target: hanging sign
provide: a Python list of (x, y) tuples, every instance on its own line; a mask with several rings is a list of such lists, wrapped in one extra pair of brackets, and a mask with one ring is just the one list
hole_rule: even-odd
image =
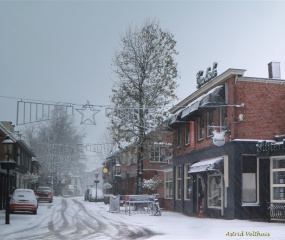
[(209, 82), (210, 81), (217, 76), (217, 67), (218, 63), (216, 62), (214, 62), (213, 64), (213, 68), (211, 71), (211, 67), (209, 67), (207, 68), (205, 76), (203, 76), (204, 71), (200, 70), (196, 75), (197, 83), (197, 89), (201, 88), (203, 86)]
[(224, 131), (218, 132), (215, 130), (213, 132), (214, 136), (212, 137), (213, 141), (213, 144), (217, 146), (221, 146), (225, 144), (225, 133)]

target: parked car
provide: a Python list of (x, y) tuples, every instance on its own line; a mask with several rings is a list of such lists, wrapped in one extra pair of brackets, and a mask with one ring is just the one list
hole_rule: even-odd
[(30, 211), (34, 213), (32, 214), (37, 214), (38, 204), (37, 198), (34, 191), (30, 189), (16, 189), (13, 194), (10, 200), (10, 213), (14, 213), (16, 211)]
[(51, 188), (50, 187), (42, 186), (40, 188), (39, 186), (35, 193), (38, 197), (38, 201), (46, 201), (50, 203), (53, 202), (53, 192)]
[[(102, 190), (100, 189), (95, 190), (97, 189), (95, 188), (90, 188), (89, 191), (89, 202), (103, 202), (104, 200), (104, 195)], [(97, 190), (97, 194), (96, 196), (96, 192)]]
[(89, 192), (90, 192), (88, 188), (85, 192), (84, 196), (84, 200), (87, 201), (89, 201)]

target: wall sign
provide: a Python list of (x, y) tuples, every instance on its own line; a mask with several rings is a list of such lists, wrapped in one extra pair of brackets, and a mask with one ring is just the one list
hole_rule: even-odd
[(211, 67), (209, 67), (207, 68), (205, 76), (203, 76), (204, 71), (200, 70), (196, 75), (197, 83), (197, 89), (201, 88), (203, 86), (209, 82), (210, 81), (217, 76), (217, 67), (218, 63), (216, 62), (214, 62), (213, 64), (213, 68), (211, 71)]
[(217, 132), (215, 129), (213, 132), (214, 136), (212, 137), (213, 141), (213, 144), (217, 146), (221, 146), (225, 144), (225, 131)]
[(265, 152), (267, 153), (279, 151), (284, 151), (285, 149), (285, 141), (281, 142), (273, 142), (261, 141), (256, 144), (258, 154), (259, 153)]

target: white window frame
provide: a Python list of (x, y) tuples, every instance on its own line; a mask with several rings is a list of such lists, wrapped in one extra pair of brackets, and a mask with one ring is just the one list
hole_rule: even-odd
[[(207, 202), (208, 208), (218, 209), (222, 209), (223, 207), (223, 178), (222, 174), (219, 174), (216, 173), (212, 174), (208, 174), (208, 178), (207, 179), (208, 183), (207, 190)], [(220, 181), (219, 185), (220, 187), (216, 189), (220, 189), (219, 196), (218, 201), (219, 199), (221, 204), (218, 206), (214, 206), (210, 205), (211, 194), (211, 190), (209, 189), (213, 186), (211, 185), (212, 180), (210, 180), (214, 177), (220, 177)]]
[[(283, 183), (274, 183), (274, 173), (279, 172), (285, 172), (285, 168), (274, 168), (274, 164), (273, 166), (274, 160), (284, 160), (285, 162), (285, 156), (280, 156), (276, 157), (276, 156), (270, 158), (270, 202), (273, 203), (285, 203), (285, 180), (284, 178)], [(274, 199), (274, 189), (277, 188), (283, 188), (283, 192), (284, 196), (283, 199)]]
[(164, 198), (167, 199), (173, 199), (173, 171), (172, 169), (168, 171), (163, 172), (165, 173), (164, 176), (165, 185), (164, 186)]
[[(177, 200), (181, 200), (182, 194), (182, 165), (178, 165), (177, 167), (176, 165), (176, 177), (175, 192), (175, 199)], [(178, 197), (180, 194), (180, 198)], [(180, 175), (179, 173), (180, 171)]]
[(171, 143), (163, 142), (151, 142), (149, 145), (149, 158), (150, 162), (155, 163), (164, 163), (171, 159), (172, 159), (173, 152), (172, 149), (172, 145)]
[(214, 112), (207, 112), (207, 127), (206, 134), (207, 132), (207, 137), (209, 137), (213, 136), (213, 132), (212, 134), (213, 129), (208, 127), (208, 126), (212, 126), (213, 124), (213, 119), (212, 120), (210, 123), (210, 117), (212, 114), (212, 118), (215, 118), (214, 117)]
[(190, 198), (187, 193), (191, 191), (192, 191), (194, 190), (190, 188), (194, 188), (193, 187), (190, 182), (191, 182), (192, 178), (191, 174), (189, 173), (188, 173), (190, 169), (191, 164), (185, 164), (184, 167), (184, 200), (190, 200)]

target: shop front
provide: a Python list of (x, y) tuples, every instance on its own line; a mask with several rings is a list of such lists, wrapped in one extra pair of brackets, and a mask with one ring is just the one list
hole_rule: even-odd
[[(212, 146), (199, 150), (190, 151), (189, 153), (175, 158), (175, 197), (174, 206), (175, 210), (193, 216), (232, 219), (253, 219), (268, 220), (268, 215), (267, 207), (269, 199), (269, 186), (268, 182), (269, 172), (269, 168), (268, 161), (264, 159), (260, 160), (256, 154), (256, 147), (257, 141), (245, 140), (235, 140), (220, 146)], [(283, 189), (285, 190), (285, 184)]]
[(269, 186), (270, 190), (270, 200), (268, 203), (268, 207), (270, 220), (275, 221), (285, 221), (285, 140), (281, 139), (283, 140), (275, 142), (271, 141), (262, 141), (258, 142), (257, 147), (257, 153), (260, 158), (267, 159), (270, 164), (270, 182)]

